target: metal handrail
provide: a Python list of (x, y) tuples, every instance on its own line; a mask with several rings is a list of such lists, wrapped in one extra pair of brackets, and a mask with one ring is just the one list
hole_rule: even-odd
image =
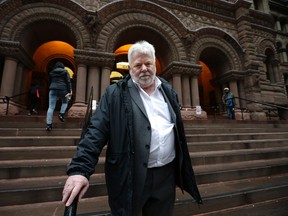
[(84, 123), (82, 127), (81, 138), (81, 139), (83, 138), (90, 123), (90, 120), (92, 116), (92, 110), (93, 94), (93, 85), (90, 90), (90, 92), (87, 104), (88, 104), (87, 107), (85, 116), (84, 121)]
[[(82, 127), (82, 131), (81, 134), (80, 139), (84, 139), (82, 138), (84, 137), (88, 127), (90, 124), (90, 120), (92, 116), (92, 110), (93, 92), (93, 87), (92, 85), (90, 92), (89, 98), (87, 103), (88, 105), (86, 111), (85, 117), (84, 119), (84, 123)], [(74, 199), (71, 205), (67, 207), (65, 207), (64, 216), (76, 216), (77, 208), (78, 198), (78, 194)]]
[[(250, 102), (258, 104), (260, 104), (271, 107), (279, 109), (288, 110), (288, 107), (281, 106), (276, 104), (260, 101), (247, 99), (239, 97), (235, 97), (233, 98), (237, 99)], [(249, 110), (246, 108), (238, 108), (241, 110), (242, 116), (242, 120), (243, 118), (243, 113), (245, 110)], [(272, 113), (270, 112), (274, 110), (268, 109), (268, 116), (270, 120), (271, 118), (270, 113)]]
[[(252, 100), (239, 97), (234, 97), (234, 99), (237, 99), (254, 103), (259, 104), (260, 104), (272, 107), (279, 109), (288, 110), (288, 105), (287, 103), (287, 107), (282, 106), (275, 104), (262, 101)], [(212, 106), (204, 106), (201, 108), (213, 110), (214, 116), (215, 119), (218, 112), (220, 112), (220, 107), (222, 107), (218, 104), (216, 104)], [(245, 107), (246, 108), (238, 107), (234, 107), (237, 109), (241, 110), (242, 116), (242, 120), (243, 118), (243, 112), (245, 111), (249, 111), (249, 109)], [(274, 110), (268, 109), (268, 114), (269, 118), (270, 118), (269, 114)]]
[(7, 104), (6, 109), (6, 115), (8, 115), (9, 111), (9, 107), (10, 99), (16, 97), (26, 94), (30, 93), (28, 92), (30, 91), (26, 92), (25, 92), (12, 96), (8, 97), (10, 96), (5, 96), (2, 98), (0, 98), (1, 99), (4, 101), (2, 102)]
[(260, 104), (272, 107), (277, 108), (288, 110), (288, 107), (280, 106), (276, 104), (266, 102), (254, 100), (247, 99), (238, 97), (233, 97), (236, 99), (247, 101)]

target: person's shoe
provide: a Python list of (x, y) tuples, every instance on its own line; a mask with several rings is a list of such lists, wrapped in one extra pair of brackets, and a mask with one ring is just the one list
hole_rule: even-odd
[(51, 131), (52, 129), (52, 124), (47, 124), (46, 127), (46, 131)]
[(34, 109), (32, 110), (34, 114), (38, 114), (38, 111)]
[(30, 112), (26, 115), (31, 116), (31, 112)]
[(63, 121), (64, 123), (64, 114), (60, 113), (58, 117), (62, 123)]

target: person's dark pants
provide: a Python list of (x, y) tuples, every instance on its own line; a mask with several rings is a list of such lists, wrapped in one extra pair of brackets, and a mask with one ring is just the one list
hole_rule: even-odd
[(142, 206), (142, 214), (139, 214), (139, 216), (172, 216), (174, 207), (175, 197), (175, 179), (174, 164), (173, 162), (162, 167), (156, 168), (148, 168), (144, 191), (141, 205)]
[(234, 108), (232, 107), (227, 107), (227, 115), (228, 119), (234, 119), (235, 118), (234, 115)]
[(38, 111), (40, 106), (40, 100), (36, 95), (32, 94), (31, 96), (30, 94), (30, 103), (29, 110), (32, 115), (33, 110)]

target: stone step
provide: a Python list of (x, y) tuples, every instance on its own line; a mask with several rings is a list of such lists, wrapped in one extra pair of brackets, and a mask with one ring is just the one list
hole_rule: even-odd
[(194, 127), (189, 127), (185, 128), (186, 135), (187, 134), (224, 134), (222, 133), (228, 134), (233, 133), (231, 134), (238, 133), (251, 133), (276, 132), (287, 132), (288, 128), (286, 127), (277, 128), (275, 127), (254, 127), (244, 127), (244, 124), (243, 127), (225, 127), (221, 126), (214, 128), (216, 127), (209, 127), (211, 126), (203, 127), (198, 127), (200, 128)]
[(0, 128), (0, 137), (14, 137), (32, 136), (36, 137), (41, 136), (76, 136), (80, 137), (82, 130), (81, 128), (64, 128), (60, 129), (58, 128), (54, 129), (51, 131), (46, 131), (46, 128)]
[(76, 152), (77, 145), (71, 146), (58, 146), (54, 145), (56, 146), (43, 146), (37, 147), (39, 146), (25, 147), (1, 147), (0, 150), (0, 161), (5, 160), (22, 160), (41, 159), (46, 159), (67, 158), (72, 158), (72, 157)]
[[(61, 171), (56, 173), (59, 174), (53, 177), (52, 173), (49, 177), (45, 177), (44, 172), (42, 176), (34, 175), (34, 177), (30, 176), (30, 179), (20, 178), (11, 179), (7, 178), (0, 180), (1, 185), (0, 190), (0, 206), (25, 204), (32, 203), (54, 201), (61, 199), (61, 192), (66, 178), (65, 174), (66, 168)], [(238, 181), (247, 179), (251, 179), (268, 176), (277, 175), (288, 175), (288, 158), (283, 159), (255, 161), (253, 167), (249, 162), (244, 163), (244, 162), (224, 164), (205, 166), (195, 166), (194, 170), (195, 172), (197, 181), (199, 185), (209, 185), (217, 182), (220, 183), (232, 181)], [(96, 172), (91, 178), (90, 183), (91, 185), (85, 197), (92, 197), (96, 195), (106, 195), (106, 191), (105, 178), (102, 170), (101, 172)], [(206, 190), (204, 194), (208, 193)]]
[(285, 147), (257, 149), (248, 149), (232, 150), (210, 151), (206, 152), (202, 151), (203, 152), (190, 153), (192, 160), (193, 165), (205, 165), (216, 164), (231, 163), (244, 161), (265, 160), (277, 158), (283, 158), (287, 157), (288, 159), (288, 146), (285, 146)]
[[(288, 125), (286, 121), (265, 121), (261, 122), (245, 121), (210, 120), (206, 121), (193, 121), (185, 122), (185, 126), (191, 158), (199, 188), (205, 203), (200, 210), (188, 194), (181, 195), (177, 189), (177, 200), (175, 204), (175, 216), (206, 215), (217, 216), (229, 211), (231, 216), (245, 215), (250, 212), (266, 212), (270, 215), (277, 216), (286, 211), (287, 213), (288, 175)], [(17, 122), (16, 118), (6, 122), (0, 121), (0, 215), (9, 216), (21, 215), (38, 216), (64, 215), (64, 206), (60, 203), (63, 186), (66, 179), (66, 169), (76, 149), (80, 136), (83, 119), (69, 118), (63, 123), (59, 122), (56, 115), (52, 130), (49, 134), (45, 129), (45, 117), (24, 116), (24, 123)], [(78, 204), (78, 215), (108, 215), (109, 211), (104, 172), (105, 149), (104, 148), (95, 172), (91, 177), (91, 186), (82, 202)], [(279, 212), (270, 210), (276, 206)]]
[[(53, 146), (49, 147), (19, 147), (15, 149), (10, 147), (6, 148), (0, 148), (0, 156), (1, 160), (0, 169), (0, 179), (9, 178), (9, 179), (16, 178), (24, 178), (45, 176), (48, 172), (50, 176), (59, 175), (60, 172), (65, 173), (67, 165), (76, 152), (76, 146)], [(252, 149), (228, 150), (215, 151), (211, 151), (190, 153), (192, 164), (195, 166), (213, 165), (218, 164), (255, 161), (273, 159), (288, 158), (288, 147), (283, 147), (274, 148)], [(98, 173), (104, 171), (105, 149), (104, 149), (98, 163), (97, 168)]]
[[(48, 159), (55, 158), (64, 158), (71, 157), (75, 154), (77, 146), (79, 139), (75, 136), (73, 140), (71, 136), (69, 137), (43, 137), (39, 139), (28, 137), (23, 138), (19, 137), (19, 142), (14, 142), (17, 147), (10, 147), (15, 139), (9, 138), (10, 142), (4, 142), (8, 147), (0, 147), (0, 160), (20, 160), (39, 159), (44, 158)], [(205, 142), (204, 144), (196, 142), (192, 142), (188, 143), (188, 147), (191, 152), (196, 152), (195, 156), (192, 156), (194, 159), (199, 156), (203, 157), (207, 157), (207, 155), (213, 156), (217, 155), (222, 154), (226, 155), (232, 153), (242, 154), (252, 155), (252, 153), (257, 154), (258, 152), (267, 154), (272, 152), (283, 151), (283, 154), (287, 152), (285, 147), (288, 139), (286, 140), (271, 140), (260, 141), (260, 140), (249, 142), (251, 141), (235, 141), (231, 142), (227, 141), (215, 142)], [(105, 156), (106, 152), (106, 148), (105, 147), (100, 155)], [(29, 145), (31, 146), (22, 147), (22, 145)]]
[(75, 146), (79, 143), (80, 138), (79, 135), (73, 136), (54, 136), (50, 134), (46, 136), (19, 136), (15, 137), (11, 136), (4, 137), (0, 137), (0, 148), (3, 147), (20, 147), (39, 146), (72, 146), (70, 145)]
[[(51, 158), (64, 157), (64, 155), (73, 156), (77, 145), (80, 139), (77, 136), (73, 138), (69, 137), (52, 137), (41, 139), (42, 138), (26, 137), (19, 137), (19, 139), (12, 138), (2, 138), (0, 144), (0, 160), (14, 160), (40, 158), (44, 155), (46, 157)], [(272, 148), (281, 148), (287, 146), (288, 139), (266, 139), (264, 140), (241, 140), (231, 141), (199, 142), (189, 142), (188, 145), (189, 151), (194, 153), (196, 152), (213, 151), (234, 150), (238, 150), (245, 149), (249, 150), (253, 149)], [(100, 155), (105, 156), (106, 152), (106, 146)], [(59, 150), (64, 153), (62, 155), (55, 150)], [(55, 156), (53, 152), (56, 154)]]
[[(192, 201), (180, 202), (178, 206), (175, 207), (175, 216), (180, 216), (203, 215), (203, 213), (207, 213), (206, 215), (210, 215), (209, 213), (214, 212), (215, 216), (219, 216), (218, 211), (223, 211), (223, 209), (230, 209), (239, 208), (234, 212), (234, 216), (251, 215), (260, 216), (265, 215), (282, 216), (286, 215), (287, 211), (287, 203), (284, 202), (287, 201), (288, 186), (286, 182), (286, 184), (269, 187), (253, 189), (252, 190), (240, 191), (237, 193), (233, 193), (207, 198), (206, 203), (199, 210)], [(254, 209), (254, 214), (250, 211), (251, 207), (257, 205), (259, 210), (261, 205), (268, 203), (266, 202), (270, 203), (270, 208), (274, 202), (274, 204), (278, 202), (278, 208), (276, 210), (274, 205), (273, 207), (274, 209), (270, 209), (268, 205), (262, 210), (262, 214), (258, 211)], [(250, 205), (250, 209), (247, 210), (247, 206)], [(269, 210), (265, 213), (265, 208)], [(279, 204), (279, 200), (283, 201)], [(283, 197), (287, 198), (283, 200)]]
[[(76, 136), (80, 136), (82, 131), (82, 128), (72, 128), (71, 126), (68, 128), (56, 128), (51, 131), (52, 132), (47, 132), (45, 128), (23, 128), (19, 127), (9, 128), (0, 128), (0, 136), (15, 136), (13, 137), (22, 136)], [(229, 134), (248, 133), (279, 132), (287, 132), (287, 128), (269, 128), (271, 127), (263, 128), (243, 128), (221, 128), (223, 127), (212, 128), (208, 127), (204, 128), (190, 128), (185, 128), (186, 134), (192, 134), (190, 135), (197, 134)]]
[[(288, 175), (276, 175), (269, 177), (264, 177), (240, 180), (199, 185), (199, 189), (205, 205), (201, 205), (200, 210), (190, 196), (186, 193), (182, 194), (177, 188), (174, 216), (188, 216), (193, 215), (206, 216), (219, 216), (214, 212), (219, 211), (223, 212), (223, 208), (236, 212), (233, 216), (245, 215), (247, 214), (236, 214), (240, 211), (244, 213), (250, 212), (251, 208), (253, 212), (252, 206), (263, 206), (263, 203), (270, 203), (270, 206), (274, 206), (274, 208), (269, 210), (272, 213), (276, 213), (276, 211), (283, 211), (287, 210)], [(22, 205), (0, 206), (0, 215), (18, 216), (22, 215), (37, 216), (39, 215), (44, 216), (62, 216), (64, 212), (64, 205), (60, 202), (61, 198), (61, 191), (58, 195), (58, 200), (50, 202), (46, 202)], [(109, 211), (107, 196), (100, 196), (99, 191), (93, 191), (91, 197), (85, 197), (78, 205), (77, 215), (86, 216), (93, 216), (108, 215)], [(268, 214), (269, 215), (277, 216), (282, 214)]]
[[(205, 213), (195, 214), (193, 215), (198, 216), (245, 216), (286, 216), (288, 211), (288, 196), (286, 196), (286, 197), (274, 199), (266, 201), (250, 204), (238, 206), (226, 209), (217, 210)], [(80, 216), (84, 216), (84, 213), (83, 215)], [(86, 216), (88, 216), (87, 213)]]
[[(30, 119), (26, 119), (23, 121), (15, 119), (16, 120), (11, 121), (7, 120), (9, 121), (2, 120), (1, 116), (0, 118), (0, 128), (36, 128), (45, 130), (46, 126), (46, 124), (45, 119), (39, 119), (35, 121), (34, 121)], [(83, 124), (83, 119), (66, 119), (64, 123), (59, 121), (53, 122), (53, 129), (57, 129), (74, 128), (82, 128)], [(23, 122), (22, 124), (19, 122)]]
[[(72, 156), (68, 158), (48, 159), (21, 160), (13, 160), (1, 161), (0, 166), (0, 179), (9, 179), (9, 180), (13, 179), (26, 178), (43, 177), (48, 176), (48, 177), (65, 175), (66, 173), (67, 166), (71, 160)], [(104, 162), (105, 158), (101, 157), (97, 166), (96, 173), (104, 173)]]
[(205, 127), (214, 128), (244, 128), (242, 127), (251, 128), (283, 128), (281, 127), (287, 128), (288, 126), (288, 121), (286, 120), (280, 120), (282, 121), (276, 120), (257, 121), (249, 120), (232, 120), (234, 121), (222, 119), (220, 120), (214, 119), (216, 120), (210, 119), (206, 119), (208, 120), (184, 120), (183, 122), (185, 126), (185, 128), (207, 128)]
[(206, 142), (188, 142), (188, 147), (190, 152), (212, 151), (232, 150), (243, 149), (251, 149), (268, 148), (272, 148), (283, 147), (287, 146), (288, 141), (287, 137), (286, 139), (268, 139), (248, 140), (243, 140), (223, 141), (218, 141), (210, 142), (212, 141)]
[(267, 133), (269, 132), (263, 133), (235, 133), (231, 134), (227, 133), (217, 134), (187, 134), (186, 136), (187, 142), (199, 142), (218, 141), (225, 141), (244, 140), (249, 140), (268, 139), (287, 139), (288, 137), (288, 131), (286, 132), (275, 132)]

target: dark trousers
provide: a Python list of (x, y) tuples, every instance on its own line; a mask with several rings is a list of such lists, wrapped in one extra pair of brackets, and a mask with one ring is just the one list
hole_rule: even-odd
[(40, 100), (35, 94), (31, 94), (30, 97), (30, 101), (29, 110), (31, 114), (33, 111), (33, 109), (37, 111), (39, 110), (40, 104)]
[(174, 164), (173, 162), (162, 167), (156, 168), (148, 168), (147, 173), (145, 185), (142, 199), (141, 203), (142, 209), (142, 213), (138, 214), (138, 216), (173, 216), (173, 211), (175, 199), (175, 179)]

